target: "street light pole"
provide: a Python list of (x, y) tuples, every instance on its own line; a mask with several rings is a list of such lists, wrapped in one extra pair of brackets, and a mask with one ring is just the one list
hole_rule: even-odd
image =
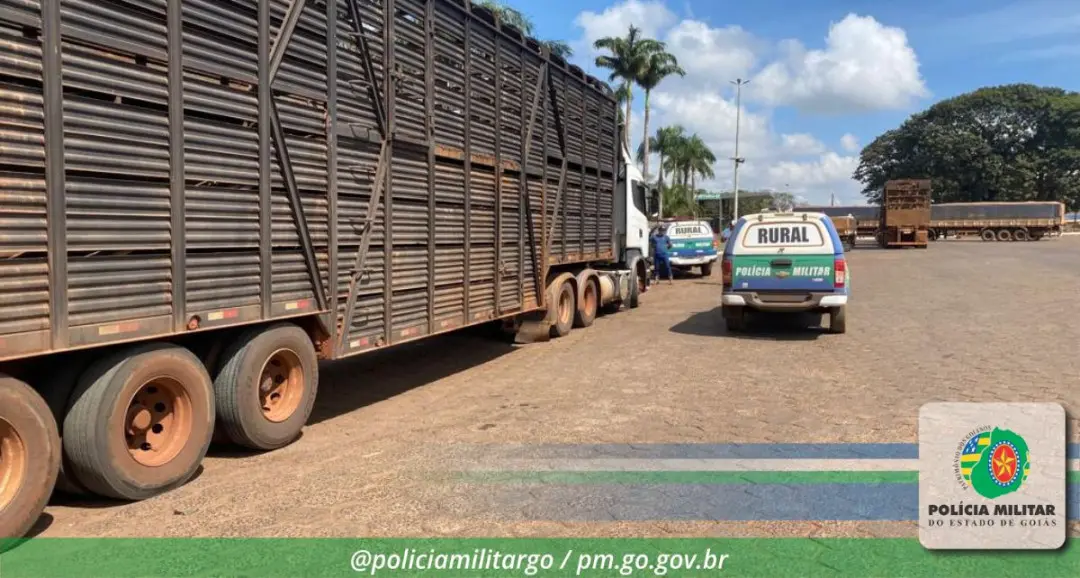
[(735, 153), (732, 159), (734, 163), (733, 221), (737, 221), (739, 213), (738, 208), (739, 184), (739, 165), (746, 160), (739, 156), (739, 144), (741, 117), (741, 87), (751, 81), (739, 78), (730, 82), (737, 87), (736, 109), (737, 107), (735, 144)]

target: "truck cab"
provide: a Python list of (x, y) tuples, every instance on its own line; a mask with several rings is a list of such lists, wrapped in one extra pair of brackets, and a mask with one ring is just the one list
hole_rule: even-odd
[(652, 207), (657, 206), (658, 194), (656, 189), (648, 185), (628, 153), (624, 148), (622, 152), (622, 159), (614, 210), (617, 259), (621, 265), (632, 272), (642, 292), (648, 284), (648, 277), (645, 258), (649, 255), (649, 216)]

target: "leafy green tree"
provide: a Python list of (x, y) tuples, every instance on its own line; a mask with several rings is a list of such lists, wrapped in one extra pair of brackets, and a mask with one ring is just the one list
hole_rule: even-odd
[(1071, 208), (1080, 207), (1080, 94), (1057, 88), (1015, 84), (984, 88), (940, 102), (911, 117), (900, 126), (884, 133), (864, 148), (860, 155), (860, 163), (853, 176), (864, 185), (864, 194), (871, 202), (879, 202), (885, 181), (901, 178), (931, 178), (934, 202), (993, 201), (1061, 201)]
[[(627, 35), (623, 37), (605, 37), (594, 41), (594, 47), (598, 50), (606, 50), (608, 54), (597, 56), (595, 62), (597, 67), (610, 70), (609, 80), (613, 82), (617, 80), (630, 86), (638, 83), (649, 63), (650, 55), (663, 51), (663, 44), (653, 39), (643, 37), (639, 28), (630, 25)], [(624, 117), (624, 144), (630, 151), (630, 120), (633, 96), (629, 90), (626, 94)]]
[(649, 176), (650, 138), (649, 130), (650, 114), (650, 93), (666, 78), (674, 75), (685, 76), (685, 72), (679, 65), (675, 57), (665, 51), (664, 43), (659, 43), (659, 49), (649, 55), (644, 68), (636, 81), (643, 90), (644, 94), (643, 145), (644, 149), (642, 157), (643, 173), (648, 180)]
[[(500, 22), (518, 29), (526, 35), (532, 36), (534, 32), (534, 24), (524, 13), (502, 2), (495, 0), (474, 0), (473, 4), (487, 9), (496, 15)], [(540, 43), (548, 48), (552, 53), (566, 60), (573, 55), (573, 50), (566, 42), (558, 40), (541, 40)]]

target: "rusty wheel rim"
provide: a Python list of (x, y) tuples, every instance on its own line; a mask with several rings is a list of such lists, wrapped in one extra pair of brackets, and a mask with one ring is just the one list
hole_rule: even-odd
[(190, 437), (193, 427), (193, 409), (190, 397), (181, 383), (173, 378), (159, 377), (144, 383), (132, 397), (127, 409), (124, 428), (129, 453), (136, 462), (147, 467), (160, 467), (170, 462), (182, 451)]
[(597, 309), (597, 300), (595, 284), (589, 283), (586, 287), (584, 298), (585, 313), (590, 315)]
[(303, 369), (298, 355), (289, 349), (279, 349), (269, 356), (260, 373), (259, 384), (259, 398), (264, 417), (272, 422), (279, 423), (289, 419), (295, 412), (299, 406), (303, 397), (305, 387)]
[(19, 435), (14, 426), (4, 419), (0, 419), (0, 510), (2, 510), (14, 500), (25, 479), (27, 467), (27, 451), (25, 443)]
[(565, 324), (570, 322), (572, 315), (572, 296), (570, 292), (565, 291), (560, 294), (559, 303), (559, 316), (560, 324)]

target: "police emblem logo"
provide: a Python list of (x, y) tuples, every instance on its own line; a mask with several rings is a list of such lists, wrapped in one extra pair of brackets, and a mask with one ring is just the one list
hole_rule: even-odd
[(963, 485), (972, 489), (981, 496), (991, 499), (1019, 490), (1030, 472), (1030, 463), (1027, 443), (1024, 438), (1012, 431), (988, 426), (980, 429), (968, 437), (957, 457), (957, 467), (961, 473)]

